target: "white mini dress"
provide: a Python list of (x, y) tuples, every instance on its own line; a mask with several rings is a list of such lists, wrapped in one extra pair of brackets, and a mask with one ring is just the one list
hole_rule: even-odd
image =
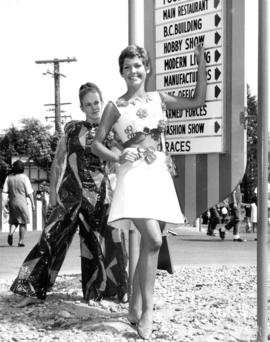
[[(120, 221), (124, 219), (141, 218), (154, 219), (168, 223), (177, 224), (183, 223), (184, 221), (175, 189), (172, 178), (168, 170), (165, 153), (160, 151), (155, 151), (156, 159), (150, 165), (142, 158), (132, 163), (126, 162), (120, 165), (108, 219), (108, 223), (115, 227), (123, 227)], [(158, 92), (150, 92), (144, 99), (138, 98), (131, 102), (120, 100), (114, 102), (121, 116), (118, 119), (113, 128), (123, 144), (131, 139), (138, 133), (143, 132), (146, 134), (156, 133), (161, 121), (165, 119), (164, 105)], [(133, 147), (126, 147), (132, 149), (137, 152), (137, 149)], [(160, 139), (160, 135), (156, 138)]]

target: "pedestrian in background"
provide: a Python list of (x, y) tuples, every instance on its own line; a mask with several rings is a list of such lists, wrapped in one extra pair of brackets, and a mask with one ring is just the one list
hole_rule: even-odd
[(33, 195), (33, 191), (30, 180), (27, 175), (24, 174), (24, 163), (20, 160), (18, 160), (13, 163), (12, 167), (11, 174), (6, 177), (3, 188), (3, 194), (5, 194), (3, 197), (3, 209), (8, 207), (9, 217), (9, 226), (8, 243), (11, 247), (13, 244), (13, 235), (18, 226), (19, 228), (19, 238), (18, 247), (25, 247), (24, 241), (25, 233), (27, 226), (30, 222), (30, 212), (28, 207), (28, 203), (27, 199), (30, 199), (33, 212), (35, 209), (35, 207)]
[(240, 191), (240, 186), (239, 183), (236, 187), (228, 197), (229, 211), (230, 215), (230, 219), (228, 223), (226, 223), (225, 227), (221, 229), (222, 234), (224, 239), (226, 234), (226, 230), (231, 230), (229, 229), (233, 228), (233, 241), (236, 242), (242, 242), (244, 241), (240, 236), (241, 212), (242, 198), (241, 189)]
[[(166, 223), (181, 223), (183, 219), (172, 179), (166, 164), (164, 133), (166, 124), (165, 109), (179, 109), (199, 107), (204, 104), (206, 91), (206, 76), (203, 46), (199, 46), (194, 50), (198, 63), (198, 79), (193, 98), (186, 98), (170, 95), (164, 92), (146, 92), (145, 87), (146, 78), (150, 71), (150, 60), (146, 50), (136, 45), (131, 45), (124, 49), (119, 56), (119, 65), (120, 73), (126, 83), (127, 92), (114, 101), (110, 101), (106, 107), (93, 144), (93, 152), (99, 155), (102, 159), (120, 163), (119, 173), (108, 219), (111, 224), (117, 227), (122, 220), (127, 218), (131, 219), (141, 235), (139, 256), (134, 275), (129, 307), (128, 321), (136, 325), (139, 336), (144, 339), (150, 339), (152, 333), (153, 311), (153, 295), (159, 252), (162, 242), (162, 231)], [(123, 150), (119, 155), (108, 149), (104, 143), (111, 129), (115, 131), (121, 142)]]
[(36, 193), (36, 199), (38, 202), (39, 200), (41, 204), (42, 218), (42, 229), (44, 228), (46, 220), (48, 208), (49, 206), (49, 186), (46, 181), (43, 181), (39, 189)]
[(257, 197), (258, 196), (254, 195), (251, 200), (251, 205), (250, 203), (251, 211), (251, 216), (250, 221), (251, 219), (251, 225), (252, 231), (253, 233), (257, 232)]
[(211, 236), (215, 236), (214, 232), (217, 227), (218, 229), (221, 240), (225, 240), (224, 226), (228, 220), (228, 211), (227, 207), (228, 205), (226, 201), (226, 200), (215, 205), (209, 210), (210, 214), (209, 222), (208, 224), (207, 235)]
[[(108, 210), (111, 201), (112, 193), (105, 163), (92, 153), (92, 143), (99, 125), (103, 103), (102, 94), (99, 88), (94, 83), (86, 83), (79, 88), (79, 96), (81, 108), (86, 118), (82, 121), (71, 121), (66, 125), (64, 136), (60, 139), (51, 169), (50, 176), (50, 214), (38, 243), (33, 248), (25, 259), (17, 277), (11, 287), (11, 291), (26, 297), (17, 305), (21, 307), (38, 302), (45, 299), (48, 291), (54, 284), (57, 276), (73, 238), (79, 225), (81, 256), (82, 284), (83, 296), (86, 301), (93, 300), (97, 301), (104, 297), (116, 297), (124, 302), (127, 295), (127, 277), (126, 266), (127, 260), (124, 241), (120, 231), (113, 228), (107, 224)], [(112, 147), (113, 141), (111, 136), (105, 141), (108, 147)]]
[(209, 236), (215, 236), (215, 234), (214, 232), (217, 226), (217, 225), (221, 223), (221, 218), (217, 205), (215, 205), (209, 209), (209, 217), (207, 229), (207, 233), (205, 233)]

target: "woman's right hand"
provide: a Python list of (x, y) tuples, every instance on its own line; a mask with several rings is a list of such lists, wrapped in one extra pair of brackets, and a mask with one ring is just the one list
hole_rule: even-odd
[(52, 191), (50, 192), (49, 201), (49, 205), (52, 207), (56, 206), (57, 202), (56, 193)]

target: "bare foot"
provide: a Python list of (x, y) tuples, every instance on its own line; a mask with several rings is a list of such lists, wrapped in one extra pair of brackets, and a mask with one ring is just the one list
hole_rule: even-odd
[(138, 312), (134, 310), (132, 311), (130, 310), (127, 317), (128, 320), (131, 325), (136, 326), (138, 325), (140, 318), (140, 316), (142, 315), (138, 314)]
[(151, 339), (152, 331), (152, 318), (148, 317), (144, 317), (146, 318), (141, 318), (138, 324), (137, 329), (139, 337), (145, 340), (149, 340)]
[(40, 299), (31, 297), (25, 297), (25, 298), (20, 301), (20, 302), (15, 305), (14, 306), (18, 308), (22, 308), (30, 305), (39, 304), (43, 303), (44, 301)]

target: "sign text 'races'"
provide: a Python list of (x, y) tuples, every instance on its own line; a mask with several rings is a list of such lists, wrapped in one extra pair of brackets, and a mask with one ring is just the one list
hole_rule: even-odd
[(174, 141), (166, 141), (165, 144), (167, 152), (172, 153), (179, 153), (190, 152), (191, 150), (191, 141), (189, 140), (178, 140)]
[(210, 137), (200, 137), (188, 139), (183, 138), (179, 139), (175, 138), (168, 138), (165, 143), (166, 149), (169, 153), (174, 154), (190, 154), (205, 153), (206, 149), (209, 153), (214, 152), (218, 152), (216, 151), (222, 152), (223, 148), (223, 140), (221, 136), (214, 136)]

